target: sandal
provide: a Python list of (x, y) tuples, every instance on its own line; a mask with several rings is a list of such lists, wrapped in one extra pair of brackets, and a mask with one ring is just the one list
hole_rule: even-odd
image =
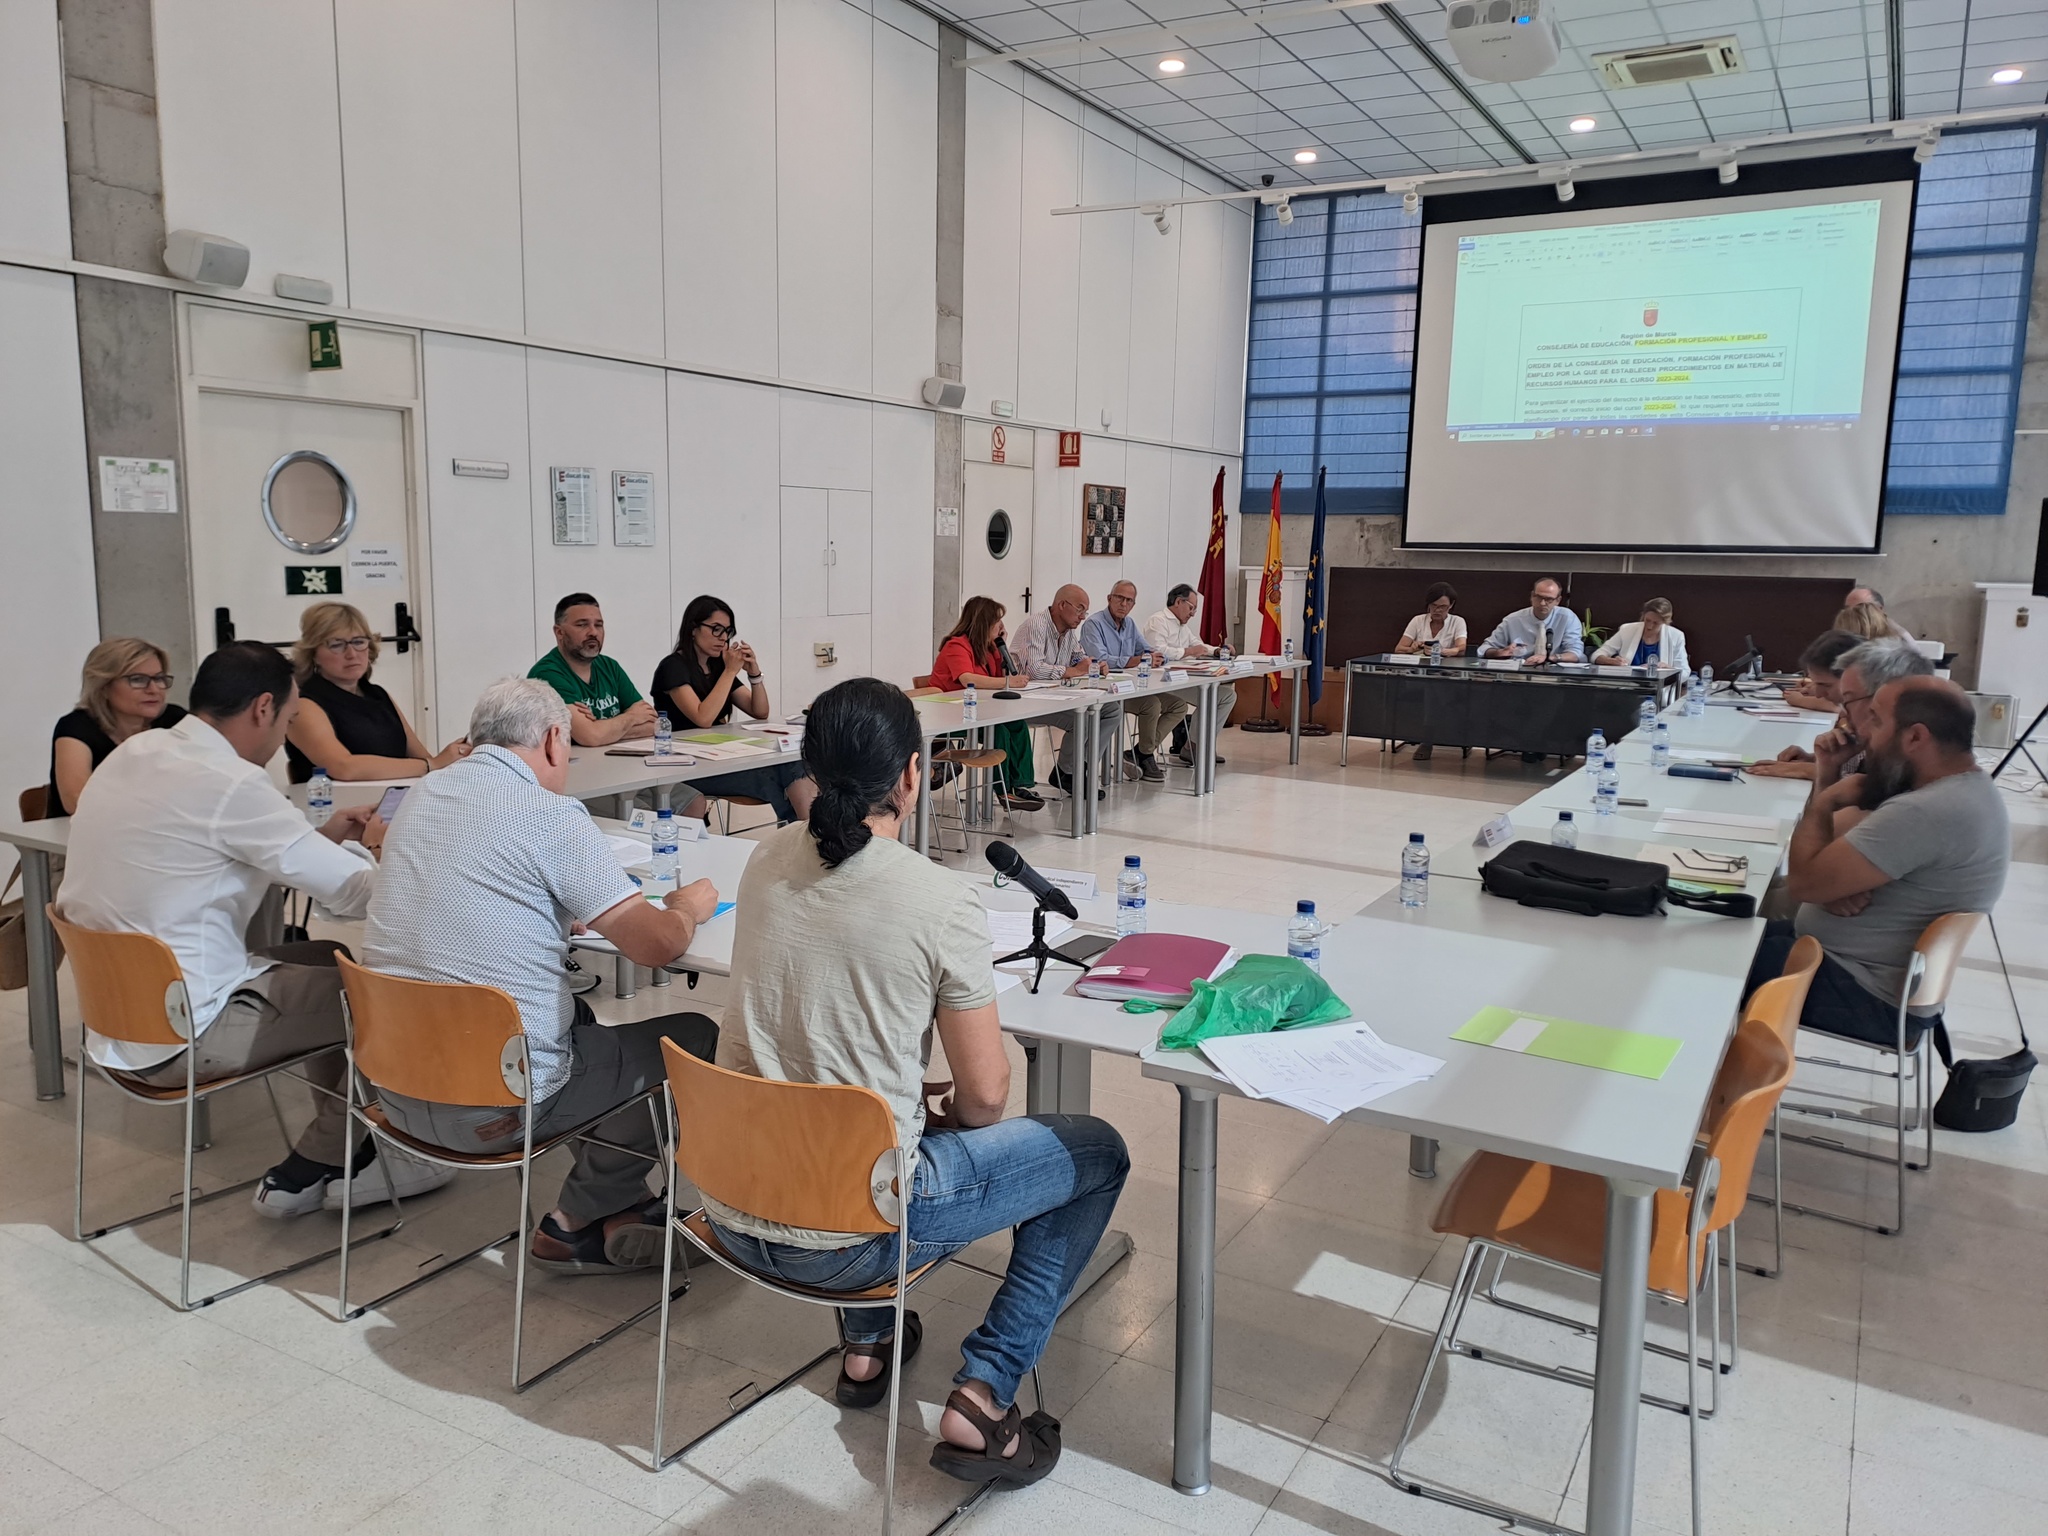
[[(1043, 1479), (1058, 1462), (1061, 1452), (1060, 1422), (1042, 1410), (1023, 1417), (1014, 1402), (999, 1421), (992, 1421), (973, 1400), (957, 1389), (950, 1394), (945, 1406), (968, 1420), (983, 1437), (984, 1446), (979, 1452), (941, 1440), (934, 1446), (930, 1459), (932, 1467), (959, 1480), (980, 1484), (991, 1482), (1022, 1488)], [(1006, 1456), (1002, 1453), (1012, 1440), (1019, 1441), (1015, 1455)]]
[[(888, 1338), (871, 1343), (855, 1343), (844, 1340), (842, 1323), (842, 1343), (847, 1354), (878, 1360), (883, 1367), (874, 1377), (857, 1382), (846, 1373), (843, 1359), (834, 1394), (836, 1403), (849, 1408), (867, 1408), (880, 1404), (888, 1395), (892, 1344)], [(917, 1353), (922, 1337), (921, 1319), (914, 1310), (904, 1314), (903, 1363), (907, 1366)]]

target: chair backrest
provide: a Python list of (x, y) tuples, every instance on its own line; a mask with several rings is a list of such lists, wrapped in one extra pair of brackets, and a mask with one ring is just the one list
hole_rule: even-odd
[(922, 674), (913, 677), (912, 691), (936, 693), (941, 691), (934, 686), (934, 674)]
[(1720, 1163), (1719, 1184), (1714, 1205), (1701, 1230), (1716, 1231), (1734, 1222), (1746, 1202), (1752, 1170), (1765, 1129), (1793, 1071), (1793, 1052), (1770, 1025), (1759, 1019), (1744, 1018), (1728, 1048), (1711, 1093), (1705, 1118), (1708, 1153)]
[(38, 821), (49, 817), (48, 786), (40, 785), (20, 792), (18, 799), (19, 818), (24, 822)]
[(343, 955), (336, 955), (349, 1011), (356, 1067), (375, 1087), (434, 1103), (473, 1106), (510, 1107), (526, 1104), (530, 1079), (523, 1028), (516, 1004), (504, 991), (483, 985), (438, 983), (399, 978), (369, 970)]
[(1939, 1008), (1944, 1004), (1959, 960), (1982, 918), (1980, 912), (1950, 913), (1936, 919), (1924, 929), (1914, 949), (1922, 959), (1921, 975), (1908, 1000), (1914, 1006)]
[(1769, 1027), (1790, 1052), (1795, 1050), (1795, 1040), (1806, 997), (1823, 955), (1822, 945), (1810, 935), (1799, 939), (1788, 956), (1780, 976), (1760, 985), (1750, 998), (1744, 1009), (1743, 1022), (1758, 1021)]
[(821, 1231), (887, 1233), (897, 1230), (898, 1220), (880, 1208), (877, 1197), (891, 1201), (897, 1131), (888, 1104), (876, 1091), (856, 1085), (805, 1084), (765, 1079), (717, 1067), (664, 1040), (663, 1051), (676, 1112), (676, 1164), (680, 1174), (713, 1200), (763, 1219)]
[(45, 910), (70, 959), (83, 1020), (97, 1035), (138, 1045), (183, 1047), (193, 1035), (190, 1008), (180, 964), (172, 950), (155, 936), (138, 932), (114, 932), (83, 928), (62, 920), (53, 904)]

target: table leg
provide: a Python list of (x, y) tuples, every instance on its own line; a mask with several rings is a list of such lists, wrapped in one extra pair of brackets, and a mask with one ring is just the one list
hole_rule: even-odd
[(1650, 1185), (1610, 1179), (1608, 1189), (1600, 1297), (1588, 1487), (1587, 1536), (1627, 1536), (1631, 1532), (1640, 1410), (1640, 1384), (1654, 1191)]
[(1351, 698), (1353, 675), (1352, 669), (1347, 665), (1345, 672), (1345, 681), (1343, 715), (1343, 722), (1340, 732), (1340, 766), (1348, 766), (1348, 745), (1351, 734)]
[(1202, 706), (1200, 740), (1197, 747), (1197, 775), (1199, 792), (1207, 795), (1215, 792), (1215, 761), (1220, 733), (1221, 705), (1221, 683), (1213, 680), (1201, 691)]
[(620, 999), (630, 999), (637, 995), (637, 977), (634, 963), (622, 953), (616, 957), (615, 970), (615, 996)]
[(1409, 1170), (1411, 1176), (1423, 1179), (1436, 1178), (1439, 1143), (1436, 1139), (1417, 1135), (1410, 1135)]
[(1302, 681), (1306, 668), (1298, 668), (1293, 672), (1290, 732), (1290, 764), (1298, 764), (1300, 760)]
[(1216, 1091), (1181, 1085), (1179, 1203), (1175, 1361), (1173, 1483), (1178, 1490), (1191, 1495), (1206, 1494), (1211, 1484), (1211, 1421), (1213, 1389), (1216, 1176), (1218, 1108)]
[(37, 1100), (57, 1100), (65, 1095), (53, 934), (46, 911), (51, 899), (49, 854), (43, 850), (24, 848), (19, 850), (23, 882), (24, 916), (28, 985), (29, 1036), (34, 1062)]
[[(1020, 1037), (1027, 1054), (1027, 1115), (1054, 1114), (1080, 1115), (1090, 1113), (1092, 1052), (1085, 1047)], [(1109, 1270), (1135, 1250), (1129, 1234), (1113, 1228), (1104, 1233), (1085, 1268), (1062, 1304), (1062, 1312), (1106, 1276)]]

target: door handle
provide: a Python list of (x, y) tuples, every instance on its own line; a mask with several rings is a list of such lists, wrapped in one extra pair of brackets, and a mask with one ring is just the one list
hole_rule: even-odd
[[(393, 644), (399, 654), (407, 654), (412, 644), (424, 644), (424, 637), (417, 629), (407, 603), (399, 602), (395, 605), (394, 634), (378, 636), (379, 642)], [(233, 642), (238, 638), (230, 607), (220, 606), (215, 608), (214, 633), (216, 649)], [(259, 642), (280, 650), (290, 650), (297, 642), (293, 640)]]

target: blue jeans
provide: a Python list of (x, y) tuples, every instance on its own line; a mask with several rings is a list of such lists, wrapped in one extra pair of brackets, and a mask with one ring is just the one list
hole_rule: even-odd
[[(909, 1210), (910, 1269), (951, 1256), (984, 1236), (1014, 1227), (1012, 1259), (985, 1318), (962, 1343), (963, 1366), (954, 1378), (956, 1385), (975, 1379), (989, 1387), (1000, 1409), (1013, 1402), (1021, 1379), (1041, 1357), (1062, 1306), (1100, 1241), (1129, 1171), (1129, 1157), (1119, 1132), (1105, 1121), (1085, 1116), (1043, 1115), (1006, 1120), (985, 1128), (933, 1130), (922, 1137)], [(887, 1233), (841, 1249), (816, 1250), (768, 1242), (718, 1226), (717, 1235), (736, 1259), (767, 1274), (825, 1289), (853, 1291), (893, 1282), (897, 1268), (897, 1237)], [(841, 1329), (848, 1342), (876, 1342), (894, 1330), (893, 1307), (843, 1308)]]
[[(1865, 989), (1848, 970), (1831, 957), (1824, 957), (1809, 989), (1800, 1020), (1802, 1025), (1828, 1034), (1895, 1048), (1898, 1042), (1897, 1005)], [(1779, 976), (1798, 937), (1792, 922), (1784, 920), (1769, 921), (1744, 987), (1744, 1002), (1764, 982)], [(1923, 1029), (1940, 1024), (1941, 1015), (1908, 1015), (1905, 1040), (1909, 1051), (1916, 1047)]]

